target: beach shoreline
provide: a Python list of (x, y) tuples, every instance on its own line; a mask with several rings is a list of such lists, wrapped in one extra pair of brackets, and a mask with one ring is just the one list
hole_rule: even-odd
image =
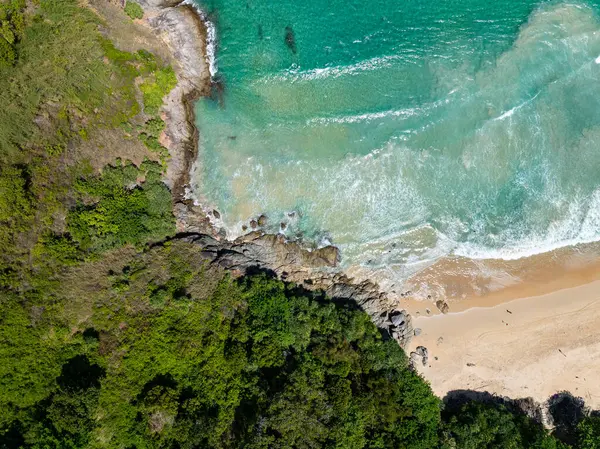
[[(479, 307), (491, 307), (517, 299), (544, 295), (584, 285), (600, 279), (600, 243), (592, 243), (583, 245), (568, 247), (526, 258), (508, 261), (498, 260), (478, 260), (459, 258), (450, 258), (442, 259), (432, 266), (418, 273), (407, 281), (408, 288), (412, 289), (409, 294), (405, 295), (404, 302), (414, 315), (426, 314), (426, 308), (433, 314), (440, 313), (435, 304), (440, 298), (447, 304), (450, 311), (457, 312)], [(443, 290), (443, 294), (425, 295), (430, 291), (426, 288), (434, 283)]]
[(420, 335), (414, 338), (407, 349), (412, 352), (419, 346), (428, 347), (427, 364), (415, 363), (416, 368), (431, 385), (434, 392), (441, 397), (455, 390), (485, 391), (496, 395), (517, 398), (530, 397), (541, 403), (557, 392), (568, 391), (584, 399), (588, 407), (600, 408), (600, 385), (596, 381), (596, 374), (600, 368), (600, 342), (597, 325), (600, 319), (600, 280), (535, 296), (524, 296), (490, 306), (476, 306), (443, 314), (419, 315), (413, 319), (413, 326), (419, 329)]
[[(407, 298), (404, 302), (407, 311), (413, 316), (413, 325), (419, 335), (414, 337), (406, 349), (409, 354), (420, 346), (426, 347), (429, 355), (426, 365), (417, 361), (415, 368), (430, 383), (433, 390), (441, 398), (456, 390), (472, 390), (515, 399), (529, 397), (542, 404), (555, 394), (564, 391), (583, 398), (587, 407), (600, 408), (600, 387), (595, 380), (600, 367), (600, 330), (596, 327), (600, 319), (600, 259), (598, 255), (598, 243), (560, 249), (528, 258), (510, 262), (516, 282), (503, 288), (480, 295), (473, 294), (472, 279), (463, 279), (463, 291), (469, 292), (465, 297), (443, 298), (447, 308), (443, 312), (436, 304), (436, 297), (426, 301)], [(457, 286), (457, 278), (444, 281)], [(495, 261), (505, 267), (508, 263)]]

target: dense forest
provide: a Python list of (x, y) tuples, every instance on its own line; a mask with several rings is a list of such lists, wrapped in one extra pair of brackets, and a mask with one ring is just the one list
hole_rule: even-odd
[(114, 43), (106, 20), (128, 24), (144, 15), (136, 3), (93, 8), (107, 0), (0, 0), (0, 379), (0, 448), (307, 448), (325, 447), (348, 448), (600, 448), (600, 418), (581, 412), (551, 433), (508, 400), (440, 400), (412, 369), (400, 347), (372, 324), (367, 315), (351, 303), (329, 298), (256, 272), (239, 278), (207, 262), (200, 246), (177, 237), (170, 190), (161, 182), (169, 155), (160, 143), (162, 98), (174, 87), (177, 77), (167, 62), (144, 48), (125, 52)]

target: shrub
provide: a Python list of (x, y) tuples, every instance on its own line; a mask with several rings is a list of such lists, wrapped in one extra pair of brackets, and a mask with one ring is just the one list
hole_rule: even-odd
[(16, 58), (16, 54), (14, 49), (12, 45), (0, 36), (0, 66), (10, 66), (14, 65)]
[(156, 71), (142, 83), (141, 82), (140, 89), (143, 94), (144, 110), (147, 115), (154, 115), (158, 114), (159, 110), (163, 103), (163, 98), (176, 86), (177, 79), (173, 70), (170, 66)]
[(581, 449), (600, 449), (600, 416), (588, 416), (580, 422), (577, 428), (577, 447)]
[(0, 3), (0, 66), (13, 66), (16, 60), (15, 44), (22, 38), (25, 26), (23, 11), (25, 4), (25, 0), (12, 0), (4, 3)]
[(461, 405), (449, 408), (443, 412), (444, 424), (442, 428), (442, 449), (524, 449), (528, 448), (545, 449), (568, 449), (565, 445), (547, 433), (541, 424), (534, 421), (519, 411), (510, 409), (501, 403), (491, 403), (472, 401), (468, 401)]
[(127, 15), (132, 19), (139, 19), (143, 18), (144, 13), (142, 7), (136, 3), (131, 1), (127, 1), (124, 10)]
[[(74, 239), (85, 251), (96, 252), (126, 244), (141, 245), (151, 241), (161, 240), (174, 233), (174, 219), (171, 209), (171, 195), (169, 190), (148, 166), (156, 164), (145, 163), (146, 172), (140, 171), (130, 164), (113, 167), (106, 167), (100, 177), (92, 177), (80, 180), (76, 186), (81, 196), (78, 204), (68, 217), (68, 228)], [(137, 179), (147, 175), (146, 181), (138, 184)]]

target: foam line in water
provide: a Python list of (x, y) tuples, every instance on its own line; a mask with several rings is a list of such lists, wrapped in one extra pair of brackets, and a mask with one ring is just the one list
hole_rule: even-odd
[[(367, 122), (375, 120), (379, 120), (392, 117), (400, 117), (407, 118), (417, 116), (423, 116), (438, 107), (447, 104), (451, 101), (449, 98), (444, 98), (433, 103), (425, 104), (420, 107), (399, 109), (394, 109), (377, 112), (370, 112), (359, 114), (346, 115), (334, 117), (315, 117), (311, 118), (306, 121), (306, 125), (317, 124), (344, 123), (358, 123)], [(448, 93), (448, 96), (454, 92), (455, 91)], [(516, 108), (522, 107), (521, 105)], [(533, 97), (530, 101), (534, 99)]]
[(217, 34), (215, 25), (208, 17), (207, 13), (193, 0), (184, 0), (181, 4), (189, 5), (193, 7), (197, 12), (200, 18), (206, 26), (207, 30), (206, 53), (206, 58), (208, 63), (210, 76), (214, 78), (218, 70), (216, 58)]
[(531, 98), (514, 107), (497, 117), (493, 119), (494, 121), (501, 120), (502, 120), (511, 116), (518, 110), (534, 101), (540, 94), (542, 92), (540, 91), (537, 93)]
[(571, 205), (569, 215), (558, 222), (552, 224), (545, 233), (539, 233), (517, 242), (507, 242), (505, 247), (496, 249), (478, 245), (469, 242), (459, 243), (453, 251), (453, 254), (473, 259), (489, 259), (516, 260), (541, 254), (567, 247), (596, 242), (600, 239), (600, 189), (597, 189), (587, 201), (582, 200), (576, 201)]
[(267, 83), (274, 81), (284, 81), (288, 82), (299, 81), (311, 81), (329, 78), (338, 78), (347, 75), (351, 75), (364, 72), (378, 70), (383, 68), (392, 66), (394, 62), (402, 59), (402, 56), (396, 55), (388, 55), (390, 56), (375, 57), (350, 65), (344, 65), (327, 67), (304, 70), (298, 68), (286, 70), (285, 72), (262, 78), (260, 82)]
[(345, 123), (356, 123), (365, 122), (392, 117), (409, 117), (417, 115), (424, 110), (420, 108), (406, 108), (408, 109), (396, 110), (391, 110), (371, 113), (367, 113), (337, 117), (315, 117), (306, 121), (307, 125), (316, 124)]
[(552, 241), (551, 237), (545, 240), (531, 240), (526, 246), (520, 247), (498, 249), (494, 249), (467, 244), (460, 244), (452, 253), (453, 255), (479, 260), (499, 260), (512, 261), (534, 256), (554, 251), (560, 249), (598, 241), (598, 236), (586, 238), (579, 237), (567, 240)]

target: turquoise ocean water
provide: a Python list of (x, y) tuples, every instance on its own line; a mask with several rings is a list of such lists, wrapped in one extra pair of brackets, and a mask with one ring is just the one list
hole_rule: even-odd
[(340, 246), (345, 266), (398, 267), (397, 273), (405, 275), (408, 267), (422, 268), (445, 256), (462, 256), (474, 259), (515, 259), (573, 244), (600, 240), (600, 2), (544, 2), (528, 0), (302, 0), (203, 0), (198, 3), (215, 24), (218, 40), (216, 72), (224, 84), (222, 102), (202, 98), (196, 106), (200, 140), (199, 160), (192, 184), (196, 197), (218, 209), (231, 236), (238, 236), (249, 219), (265, 212), (272, 232), (286, 221), (286, 236)]

